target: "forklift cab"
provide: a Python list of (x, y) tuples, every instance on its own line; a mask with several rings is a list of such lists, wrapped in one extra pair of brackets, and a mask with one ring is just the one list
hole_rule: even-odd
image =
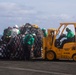
[(66, 28), (69, 28), (74, 34), (75, 36), (76, 28), (76, 23), (60, 23), (60, 26), (57, 32), (57, 34), (55, 42), (55, 46), (59, 48), (63, 48), (65, 44), (67, 44), (71, 42), (75, 43), (73, 42), (75, 42), (75, 37), (74, 35), (73, 39), (68, 42), (68, 41), (64, 43), (63, 47), (61, 47), (61, 43), (62, 44), (64, 40), (69, 39), (65, 36), (67, 35)]

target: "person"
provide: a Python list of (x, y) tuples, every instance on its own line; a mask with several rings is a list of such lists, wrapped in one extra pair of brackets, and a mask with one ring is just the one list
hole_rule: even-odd
[(30, 56), (31, 58), (30, 53), (32, 48), (34, 44), (34, 40), (35, 40), (32, 34), (26, 34), (24, 38), (23, 39), (23, 44), (24, 52), (24, 56), (26, 60), (30, 60)]
[(46, 29), (44, 28), (42, 28), (42, 31), (45, 38), (47, 35)]
[(8, 43), (11, 37), (11, 32), (12, 28), (10, 27), (6, 28), (8, 29), (4, 29), (2, 40), (7, 42)]
[(8, 27), (8, 29), (7, 36), (11, 37), (11, 33), (12, 27)]
[(68, 42), (74, 42), (74, 33), (68, 28), (66, 28), (67, 35), (65, 35), (65, 38), (67, 38), (62, 41), (61, 48), (63, 48), (63, 45)]
[(12, 39), (13, 38), (19, 34), (20, 34), (20, 31), (18, 25), (16, 25), (12, 28), (11, 35)]
[(8, 43), (7, 44), (7, 49), (10, 50), (10, 54), (14, 51), (13, 48), (15, 48), (11, 46), (13, 46), (13, 42), (15, 41), (15, 37), (20, 34), (20, 31), (18, 25), (14, 25), (11, 31), (10, 37), (11, 35), (11, 37)]
[(13, 39), (18, 35), (20, 34), (20, 31), (18, 25), (16, 25), (12, 28), (11, 32), (10, 37), (11, 35), (10, 42), (9, 40), (8, 45), (11, 43), (12, 43)]

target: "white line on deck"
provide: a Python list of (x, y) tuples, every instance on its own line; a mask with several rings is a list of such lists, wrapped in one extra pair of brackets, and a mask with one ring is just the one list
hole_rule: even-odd
[(69, 74), (57, 72), (53, 72), (41, 70), (30, 69), (24, 68), (11, 67), (4, 67), (0, 66), (0, 68), (6, 69), (15, 70), (28, 71), (33, 72), (44, 73), (49, 74), (62, 75), (71, 75), (73, 74)]

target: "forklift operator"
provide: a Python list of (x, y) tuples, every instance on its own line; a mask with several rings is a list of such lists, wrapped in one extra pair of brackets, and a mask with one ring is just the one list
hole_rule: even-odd
[(66, 43), (70, 42), (74, 42), (74, 33), (68, 28), (66, 28), (67, 35), (65, 35), (65, 38), (67, 38), (63, 40), (61, 44), (60, 48), (63, 48), (63, 45)]

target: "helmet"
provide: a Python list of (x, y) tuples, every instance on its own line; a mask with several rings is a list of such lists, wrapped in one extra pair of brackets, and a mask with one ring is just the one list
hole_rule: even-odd
[(9, 26), (8, 29), (12, 29), (13, 28)]
[(19, 28), (18, 25), (15, 25), (14, 28)]
[(42, 31), (45, 31), (47, 29), (43, 28), (42, 27)]
[(31, 25), (35, 28), (38, 28), (38, 25), (35, 24)]
[(31, 35), (36, 36), (36, 34), (34, 33)]
[(68, 28), (66, 28), (66, 31), (70, 31), (70, 29)]

